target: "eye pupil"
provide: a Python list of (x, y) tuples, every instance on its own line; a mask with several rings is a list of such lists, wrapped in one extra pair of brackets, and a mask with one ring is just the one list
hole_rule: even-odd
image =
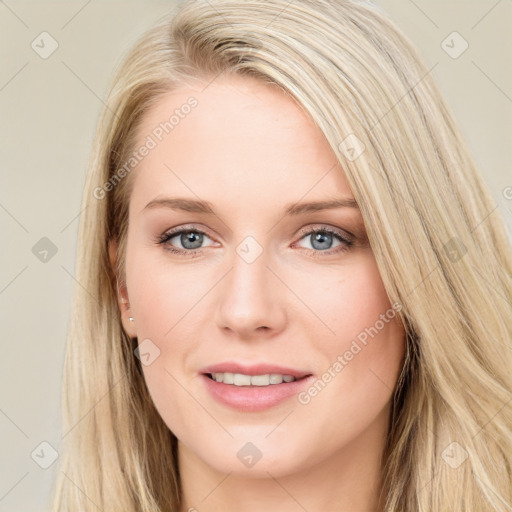
[(311, 235), (312, 247), (316, 249), (321, 250), (329, 249), (332, 242), (332, 234), (328, 233), (315, 233)]

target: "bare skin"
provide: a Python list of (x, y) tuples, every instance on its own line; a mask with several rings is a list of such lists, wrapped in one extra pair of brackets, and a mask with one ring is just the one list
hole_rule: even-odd
[[(380, 462), (388, 426), (392, 392), (401, 368), (404, 352), (404, 332), (385, 291), (359, 210), (349, 206), (285, 215), (285, 208), (292, 203), (354, 198), (345, 175), (320, 131), (291, 99), (278, 90), (248, 77), (219, 78), (206, 88), (179, 89), (163, 97), (144, 118), (139, 130), (139, 143), (192, 95), (199, 103), (134, 169), (126, 259), (126, 288), (122, 289), (123, 325), (128, 334), (158, 346), (159, 356), (143, 370), (148, 389), (160, 415), (179, 440), (179, 463), (184, 499), (182, 512), (195, 509), (200, 512), (320, 511), (372, 512), (379, 511)], [(201, 368), (228, 360), (244, 364), (271, 363), (306, 371), (316, 383), (330, 367), (330, 379), (316, 393), (308, 388), (274, 406), (258, 412), (242, 411), (215, 400), (207, 390)], [(152, 200), (179, 197), (210, 202), (215, 214), (182, 211), (161, 205), (145, 208)], [(181, 226), (196, 234), (196, 253), (179, 233), (158, 244), (164, 234)], [(249, 468), (238, 452), (250, 442), (262, 456)], [(383, 325), (357, 352), (353, 342), (366, 328)], [(262, 253), (249, 263), (236, 251), (239, 246)], [(333, 230), (318, 239), (311, 230)], [(249, 235), (257, 242), (245, 247)], [(343, 370), (334, 367), (343, 357)], [(386, 321), (375, 324), (387, 312)], [(183, 252), (171, 253), (170, 246)]]

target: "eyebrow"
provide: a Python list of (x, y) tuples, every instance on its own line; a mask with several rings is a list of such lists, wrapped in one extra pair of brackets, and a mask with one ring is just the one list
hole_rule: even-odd
[[(183, 198), (161, 198), (150, 201), (145, 207), (143, 211), (156, 208), (166, 208), (194, 213), (215, 214), (213, 207), (208, 201)], [(306, 202), (298, 202), (287, 205), (284, 212), (285, 216), (292, 216), (329, 209), (342, 208), (349, 208), (360, 209), (354, 198), (338, 198), (330, 200)]]

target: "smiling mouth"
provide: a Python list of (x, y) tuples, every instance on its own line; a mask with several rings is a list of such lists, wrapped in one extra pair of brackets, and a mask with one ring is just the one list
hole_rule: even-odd
[(289, 383), (301, 380), (308, 377), (308, 375), (298, 378), (291, 375), (281, 374), (272, 374), (248, 375), (239, 373), (221, 372), (214, 373), (206, 373), (205, 375), (216, 382), (235, 386), (246, 387), (262, 387)]

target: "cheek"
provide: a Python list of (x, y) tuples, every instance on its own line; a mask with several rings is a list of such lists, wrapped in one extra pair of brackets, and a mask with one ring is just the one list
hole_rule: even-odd
[(155, 251), (145, 251), (135, 246), (128, 248), (126, 263), (127, 269), (127, 284), (141, 352), (149, 353), (150, 364), (145, 364), (142, 356), (144, 378), (152, 400), (161, 417), (171, 430), (178, 433), (193, 432), (197, 424), (185, 426), (181, 417), (174, 411), (185, 411), (192, 416), (204, 413), (186, 390), (195, 384), (188, 380), (192, 372), (190, 358), (200, 343), (197, 324), (202, 305), (201, 300), (212, 286), (207, 275), (204, 279), (200, 279), (198, 273), (190, 272), (190, 267), (182, 270), (174, 264), (172, 268), (166, 263), (164, 252), (159, 254)]
[(330, 410), (330, 418), (320, 429), (337, 438), (341, 424), (347, 429), (345, 433), (349, 437), (369, 423), (380, 413), (389, 401), (401, 369), (405, 348), (405, 333), (397, 314), (398, 307), (393, 308), (387, 295), (372, 253), (358, 259), (357, 264), (338, 273), (338, 278), (332, 280), (332, 285), (317, 287), (315, 292), (309, 294), (310, 303), (332, 332), (316, 338), (317, 344), (315, 348), (322, 356), (323, 366), (314, 387), (309, 388), (299, 401), (313, 417), (322, 418), (322, 411)]
[(361, 253), (355, 258), (344, 266), (320, 271), (298, 273), (294, 277), (294, 289), (300, 297), (304, 297), (304, 301), (316, 315), (316, 324), (319, 328), (318, 332), (330, 348), (342, 349), (346, 341), (354, 338), (375, 324), (379, 320), (380, 315), (390, 311), (390, 316), (395, 316), (380, 276), (373, 254), (369, 251)]
[(210, 285), (208, 279), (201, 279), (197, 272), (191, 272), (190, 268), (168, 265), (164, 251), (145, 251), (134, 248), (131, 258), (127, 258), (127, 272), (131, 306), (135, 317), (138, 335), (163, 340), (172, 338), (176, 328), (182, 330), (186, 325), (193, 323), (198, 310), (197, 305), (200, 300), (207, 292)]

